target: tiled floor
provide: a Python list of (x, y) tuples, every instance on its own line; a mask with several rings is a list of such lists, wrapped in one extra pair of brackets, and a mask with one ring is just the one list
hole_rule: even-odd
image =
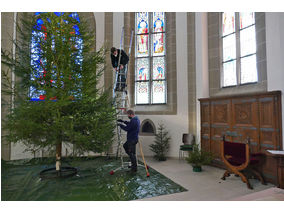
[[(151, 158), (146, 158), (146, 161), (149, 166), (158, 171), (178, 184), (179, 184), (189, 191), (184, 192), (160, 196), (150, 198), (140, 199), (146, 201), (216, 201), (239, 200), (243, 200), (242, 196), (247, 196), (253, 193), (265, 190), (270, 188), (274, 188), (275, 186), (271, 184), (266, 185), (262, 185), (258, 180), (250, 179), (250, 182), (254, 189), (252, 190), (248, 189), (245, 183), (242, 182), (239, 177), (232, 175), (224, 181), (220, 179), (225, 171), (215, 167), (207, 166), (203, 166), (203, 172), (193, 172), (191, 165), (185, 162), (184, 160), (180, 161), (177, 159), (169, 159), (163, 162), (159, 162)], [(280, 190), (280, 194), (278, 190), (273, 196), (273, 191), (270, 190), (270, 195), (262, 199), (265, 200), (282, 200), (284, 194), (284, 190)], [(262, 200), (261, 196), (259, 197), (254, 197), (254, 200)], [(253, 200), (249, 197), (243, 198), (247, 200)]]

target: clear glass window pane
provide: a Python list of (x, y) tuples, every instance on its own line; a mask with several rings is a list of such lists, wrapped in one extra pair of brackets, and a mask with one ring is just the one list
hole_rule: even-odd
[(231, 61), (229, 62), (223, 63), (223, 85), (224, 87), (229, 86), (233, 86), (237, 84), (236, 67), (236, 61), (234, 60), (235, 61)]
[(153, 70), (152, 79), (154, 80), (158, 80), (165, 79), (165, 58), (163, 57), (156, 57), (154, 58), (153, 59)]
[(223, 38), (223, 61), (229, 61), (227, 60), (235, 59), (236, 57), (236, 38), (235, 34), (230, 35)]
[(222, 26), (223, 26), (222, 28), (223, 36), (227, 35), (231, 33), (235, 32), (235, 13), (233, 12), (224, 12), (222, 15)]
[(153, 52), (153, 56), (157, 56), (164, 55), (165, 53), (164, 40), (165, 42), (165, 34), (163, 33), (156, 33), (158, 34), (153, 34), (152, 37), (153, 46), (152, 44), (153, 49), (152, 47)]
[(255, 23), (255, 21), (254, 12), (241, 12), (239, 13), (240, 25), (240, 29), (244, 28), (245, 27), (249, 26)]
[(137, 57), (142, 57), (149, 56), (149, 35), (147, 34), (145, 35), (138, 35), (137, 38)]
[(148, 104), (149, 102), (149, 82), (136, 82), (135, 86), (135, 90), (136, 104)]
[(247, 28), (240, 31), (240, 41), (241, 53), (241, 57), (245, 56), (246, 55), (256, 53), (256, 39), (255, 30), (255, 26), (254, 26)]
[(258, 80), (257, 70), (256, 63), (256, 55), (253, 55), (248, 57), (242, 58), (241, 59), (241, 84), (253, 82), (257, 82)]
[(152, 84), (152, 103), (155, 104), (162, 103), (166, 103), (165, 96), (166, 98), (165, 93), (165, 83), (167, 82), (163, 81), (153, 81)]
[(148, 16), (148, 12), (138, 12), (140, 13), (136, 13), (136, 30), (137, 34), (139, 34), (148, 33), (149, 31), (149, 25)]
[(149, 80), (149, 58), (140, 58), (136, 60), (137, 65), (136, 66), (136, 78), (134, 79), (139, 80)]
[(165, 13), (163, 12), (154, 12), (153, 15), (153, 32), (164, 32), (165, 30), (164, 17)]

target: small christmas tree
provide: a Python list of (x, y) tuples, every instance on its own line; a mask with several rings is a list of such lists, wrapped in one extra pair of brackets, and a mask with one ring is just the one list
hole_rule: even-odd
[[(2, 70), (2, 94), (15, 96), (14, 107), (10, 107), (11, 111), (1, 127), (8, 132), (4, 139), (8, 142), (13, 143), (23, 142), (31, 150), (42, 148), (55, 151), (57, 162), (60, 162), (62, 151), (62, 143), (72, 144), (80, 154), (88, 151), (103, 152), (108, 150), (112, 143), (115, 126), (115, 109), (112, 105), (112, 101), (107, 90), (103, 91), (98, 87), (98, 81), (103, 72), (103, 67), (105, 55), (104, 50), (95, 51), (95, 43), (94, 34), (90, 32), (85, 21), (75, 13), (38, 13), (32, 14), (24, 13), (22, 24), (18, 26), (19, 38), (16, 42), (15, 58), (10, 51), (1, 51), (3, 69)], [(11, 83), (9, 75), (12, 69), (16, 76), (15, 87)], [(61, 170), (59, 165), (55, 170)]]
[(155, 139), (154, 144), (151, 144), (149, 149), (155, 153), (154, 158), (160, 161), (165, 161), (166, 159), (166, 155), (169, 150), (170, 145), (169, 144), (171, 140), (171, 137), (167, 134), (170, 134), (166, 130), (163, 124), (159, 124), (158, 130), (158, 134), (155, 134)]

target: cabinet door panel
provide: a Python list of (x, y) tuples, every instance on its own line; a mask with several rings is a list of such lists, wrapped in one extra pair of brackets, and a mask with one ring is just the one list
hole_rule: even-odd
[(271, 149), (275, 149), (273, 150), (280, 149), (277, 134), (279, 134), (279, 128), (276, 127), (277, 121), (275, 120), (279, 119), (278, 114), (276, 110), (276, 104), (273, 97), (261, 97), (263, 98), (259, 98), (260, 121), (260, 146), (262, 150)]

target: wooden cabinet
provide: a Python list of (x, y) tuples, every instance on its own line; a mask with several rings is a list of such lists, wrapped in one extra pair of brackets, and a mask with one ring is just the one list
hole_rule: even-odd
[(207, 151), (213, 152), (216, 156), (215, 165), (223, 167), (220, 155), (220, 142), (224, 134), (229, 134), (232, 141), (240, 142), (244, 141), (248, 136), (251, 142), (250, 149), (252, 153), (261, 152), (266, 156), (260, 169), (262, 172), (266, 180), (273, 183), (277, 183), (277, 164), (274, 158), (266, 155), (266, 150), (282, 150), (282, 127), (281, 104), (281, 91), (275, 91), (271, 92), (233, 96), (220, 97), (199, 99), (201, 110), (201, 148)]

